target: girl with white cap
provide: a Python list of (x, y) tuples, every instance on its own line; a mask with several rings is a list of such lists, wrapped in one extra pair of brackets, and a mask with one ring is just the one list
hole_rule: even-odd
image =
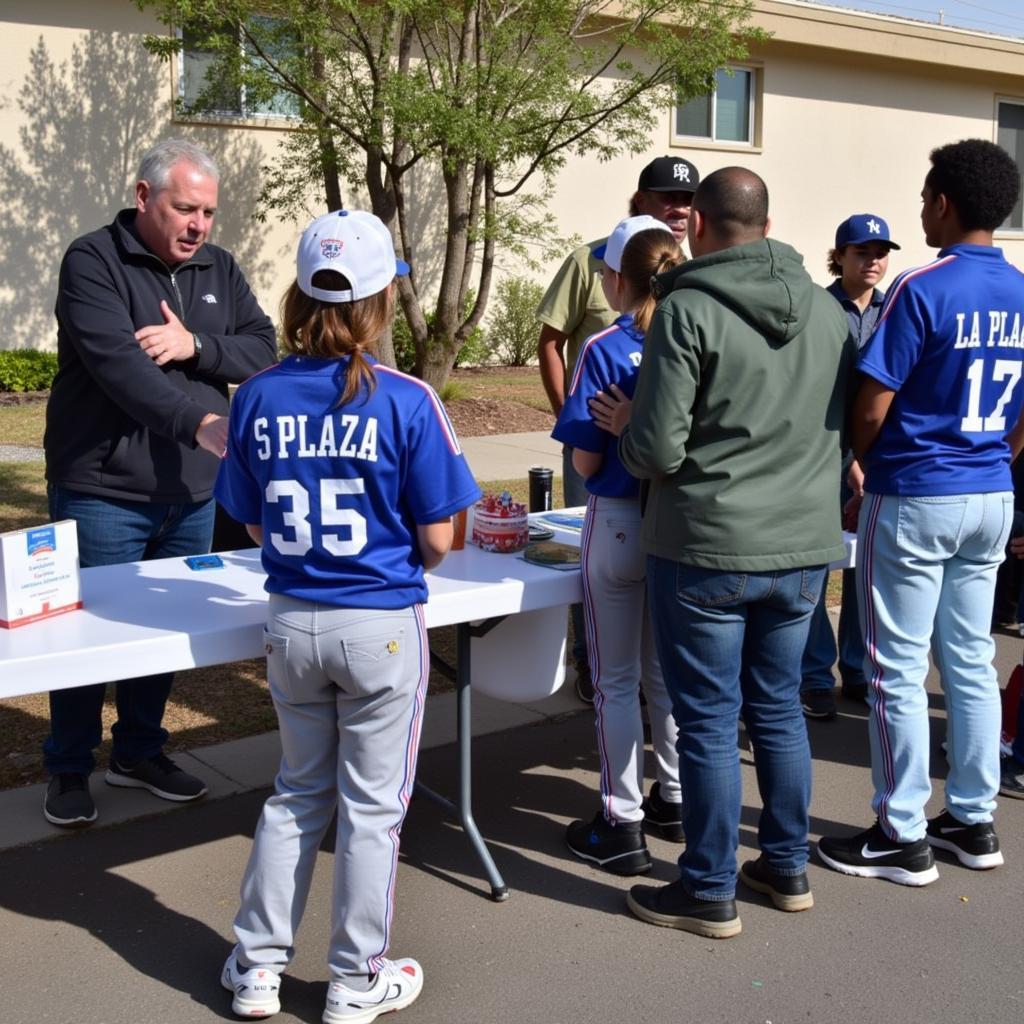
[(234, 924), (237, 943), (222, 970), (222, 984), (234, 993), (232, 1010), (241, 1017), (265, 1017), (278, 1011), (280, 976), (292, 957), (320, 843), (337, 809), (329, 973), (324, 1024), (359, 1024), (411, 1004), (422, 988), (422, 969), (414, 959), (387, 960), (401, 827), (412, 791), (429, 662), (421, 605), (428, 596), (423, 574), (441, 561), (452, 543), (452, 515), (481, 496), (438, 397), (427, 384), (377, 363), (375, 347), (393, 318), (394, 278), (410, 269), (395, 258), (393, 241), (385, 225), (370, 212), (340, 211), (317, 218), (303, 233), (297, 253), (297, 277), (282, 301), (282, 330), (286, 359), (240, 386), (232, 404), (227, 451), (214, 493), (223, 506), (260, 543), (270, 596), (265, 641), (269, 687), (279, 719), (282, 757), (273, 795), (267, 800), (257, 828)]
[[(675, 743), (677, 734), (654, 645), (645, 589), (645, 557), (640, 544), (641, 511), (639, 482), (624, 469), (617, 455), (617, 438), (594, 423), (587, 403), (598, 392), (608, 393), (617, 387), (631, 399), (641, 359), (644, 335), (656, 303), (651, 277), (680, 263), (684, 256), (668, 226), (648, 215), (622, 219), (595, 257), (603, 259), (602, 286), (610, 306), (621, 314), (610, 327), (591, 336), (581, 347), (566, 400), (552, 435), (573, 449), (574, 468), (584, 477), (589, 497), (581, 542), (581, 555), (586, 631), (601, 768), (601, 809), (591, 821), (574, 821), (567, 829), (567, 843), (572, 853), (613, 873), (632, 876), (650, 870), (652, 861), (643, 835), (643, 824), (670, 841), (682, 842), (682, 811)], [(657, 774), (649, 799), (642, 799), (644, 747), (639, 685), (642, 681), (646, 696)]]

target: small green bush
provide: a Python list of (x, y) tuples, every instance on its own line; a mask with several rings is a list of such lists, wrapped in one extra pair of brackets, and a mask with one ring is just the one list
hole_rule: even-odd
[(27, 349), (0, 351), (0, 392), (19, 392), (48, 390), (51, 386), (58, 366), (56, 353)]
[(502, 365), (515, 367), (526, 366), (536, 358), (539, 327), (536, 318), (536, 311), (545, 289), (533, 280), (515, 278), (505, 278), (497, 285), (496, 302), (492, 312), (489, 333), (491, 347)]

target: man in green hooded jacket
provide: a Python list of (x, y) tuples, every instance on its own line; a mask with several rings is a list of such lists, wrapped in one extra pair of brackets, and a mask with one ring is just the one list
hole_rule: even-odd
[(758, 829), (761, 857), (744, 864), (739, 877), (785, 911), (805, 910), (814, 904), (806, 878), (810, 753), (799, 701), (800, 667), (812, 610), (825, 583), (827, 563), (844, 555), (835, 480), (840, 471), (840, 443), (855, 355), (844, 313), (829, 295), (811, 281), (796, 250), (768, 236), (768, 189), (756, 173), (730, 166), (704, 179), (695, 195), (689, 234), (693, 258), (657, 282), (665, 294), (648, 332), (630, 421), (622, 430), (618, 450), (627, 470), (651, 483), (642, 527), (657, 645), (678, 724), (686, 849), (679, 860), (680, 879), (664, 887), (634, 886), (628, 907), (645, 921), (722, 939), (739, 933), (741, 926), (734, 901), (741, 792), (736, 721), (741, 714), (753, 744), (763, 807)]

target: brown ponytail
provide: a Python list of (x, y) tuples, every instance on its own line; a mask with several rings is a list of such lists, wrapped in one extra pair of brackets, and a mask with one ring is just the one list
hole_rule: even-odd
[[(346, 384), (337, 404), (344, 405), (355, 399), (364, 388), (371, 393), (377, 384), (373, 369), (364, 357), (364, 352), (375, 356), (378, 341), (391, 322), (393, 315), (393, 305), (389, 288), (366, 298), (350, 302), (328, 303), (308, 296), (293, 282), (282, 300), (281, 311), (283, 346), (289, 353), (317, 358), (350, 357), (346, 375)], [(350, 289), (348, 279), (336, 271), (322, 270), (313, 275), (312, 283), (315, 287), (338, 291)]]
[(641, 332), (646, 333), (658, 301), (652, 290), (652, 278), (680, 264), (685, 258), (678, 243), (669, 231), (652, 227), (638, 232), (629, 239), (623, 251), (621, 261), (621, 272), (627, 296), (631, 304), (635, 301), (640, 304), (633, 310), (634, 323)]

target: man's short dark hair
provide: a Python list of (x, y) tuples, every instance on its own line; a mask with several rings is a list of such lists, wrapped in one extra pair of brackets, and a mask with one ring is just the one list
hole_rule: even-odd
[(961, 228), (965, 231), (993, 231), (1003, 224), (1015, 206), (1021, 190), (1021, 173), (1016, 163), (1002, 147), (982, 139), (967, 139), (934, 149), (930, 155), (932, 166), (924, 182), (933, 195), (943, 194), (955, 209)]
[(702, 180), (694, 197), (693, 206), (702, 213), (719, 235), (734, 242), (742, 242), (763, 236), (768, 217), (768, 191), (765, 183), (755, 172), (736, 166), (719, 169)]

